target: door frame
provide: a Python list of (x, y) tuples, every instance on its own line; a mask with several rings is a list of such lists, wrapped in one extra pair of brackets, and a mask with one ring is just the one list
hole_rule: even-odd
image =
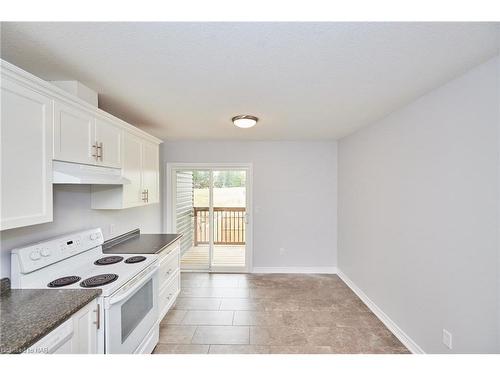
[[(213, 271), (210, 263), (208, 270), (198, 270), (202, 272), (217, 272), (251, 273), (253, 268), (253, 201), (253, 163), (201, 163), (175, 162), (173, 163), (166, 163), (165, 168), (165, 182), (163, 216), (165, 219), (163, 223), (163, 228), (165, 233), (175, 233), (176, 229), (175, 211), (173, 205), (175, 201), (176, 189), (176, 180), (172, 174), (178, 170), (195, 169), (202, 170), (246, 170), (247, 174), (246, 183), (246, 211), (248, 223), (246, 225), (246, 236), (245, 240), (246, 244), (245, 253), (245, 268), (235, 267), (218, 267)], [(211, 254), (209, 260), (211, 264)], [(210, 202), (214, 199), (211, 197)]]

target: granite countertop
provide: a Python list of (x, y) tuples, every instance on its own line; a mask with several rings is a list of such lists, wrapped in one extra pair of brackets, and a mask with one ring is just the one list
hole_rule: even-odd
[(101, 289), (95, 289), (10, 289), (7, 279), (2, 279), (2, 292), (0, 298), (0, 353), (20, 353), (28, 348), (65, 321), (72, 315), (101, 294)]
[(135, 230), (109, 240), (103, 244), (103, 252), (113, 254), (157, 254), (177, 240), (182, 237), (182, 234), (141, 234), (139, 230)]

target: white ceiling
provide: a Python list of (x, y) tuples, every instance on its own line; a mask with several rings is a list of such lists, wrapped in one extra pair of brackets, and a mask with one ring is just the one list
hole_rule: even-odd
[[(498, 23), (479, 23), (2, 23), (1, 57), (47, 80), (78, 80), (100, 93), (100, 105), (103, 109), (164, 139), (215, 139), (270, 140), (331, 139), (343, 136), (386, 115), (401, 106), (498, 53)], [(231, 117), (239, 114), (251, 114), (262, 118), (253, 129), (236, 129), (230, 122)]]

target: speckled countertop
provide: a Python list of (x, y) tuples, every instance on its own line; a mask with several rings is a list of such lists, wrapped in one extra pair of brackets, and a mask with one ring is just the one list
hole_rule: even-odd
[(11, 289), (7, 280), (1, 279), (2, 291), (0, 298), (0, 353), (20, 353), (28, 348), (65, 321), (72, 315), (101, 294), (101, 289), (60, 289), (56, 290), (50, 289)]

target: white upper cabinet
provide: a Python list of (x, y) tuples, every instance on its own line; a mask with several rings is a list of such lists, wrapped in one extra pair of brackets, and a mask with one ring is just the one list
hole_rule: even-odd
[(142, 206), (159, 202), (159, 145), (128, 132), (124, 132), (123, 138), (122, 157), (123, 162), (122, 167), (122, 175), (132, 182), (122, 186), (111, 186), (93, 185), (92, 190), (91, 207), (94, 209), (120, 209), (132, 207)]
[(121, 150), (121, 141), (123, 130), (108, 119), (97, 117), (90, 111), (83, 110), (77, 107), (60, 101), (55, 101), (55, 108), (54, 135), (54, 159), (63, 161), (120, 168), (122, 155)]
[(131, 183), (126, 185), (92, 185), (92, 209), (117, 209), (140, 206), (159, 202), (159, 148), (160, 140), (129, 124), (85, 102), (79, 98), (0, 59), (1, 77), (0, 85), (1, 89), (1, 197), (0, 230), (53, 221), (53, 200), (52, 196), (53, 160), (119, 169)]
[(155, 203), (159, 202), (159, 148), (157, 144), (145, 141), (142, 144), (142, 190), (145, 197), (146, 203)]
[(82, 110), (77, 107), (56, 100), (54, 108), (55, 112), (54, 127), (54, 159), (64, 161), (87, 164), (96, 164), (98, 151), (95, 139), (95, 119), (92, 113)]
[(105, 119), (97, 118), (95, 125), (95, 140), (97, 147), (97, 165), (119, 168), (122, 166), (122, 154), (121, 150), (122, 140), (122, 134), (123, 132), (121, 128), (115, 125), (110, 121)]
[(7, 77), (2, 74), (1, 88), (1, 211), (0, 230), (13, 228), (53, 221), (52, 188), (52, 137), (53, 115), (53, 102), (50, 97), (41, 94)]
[(123, 207), (133, 207), (141, 205), (144, 203), (141, 189), (142, 183), (142, 144), (141, 139), (131, 134), (127, 133), (124, 137), (123, 148), (123, 166), (122, 175), (130, 180), (132, 182), (116, 189), (123, 189)]

